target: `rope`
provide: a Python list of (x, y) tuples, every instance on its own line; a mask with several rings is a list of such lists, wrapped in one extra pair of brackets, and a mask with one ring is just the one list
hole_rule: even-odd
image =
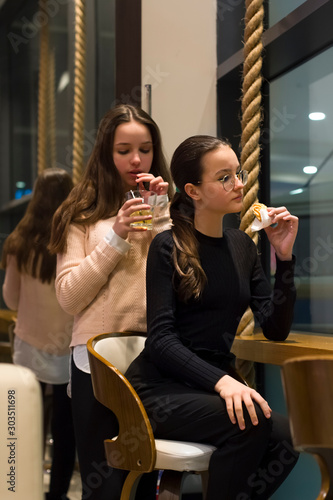
[(75, 0), (75, 44), (74, 67), (74, 100), (73, 123), (73, 181), (75, 185), (80, 180), (83, 168), (84, 134), (85, 110), (85, 87), (86, 65), (86, 39), (85, 35), (86, 31), (85, 22), (85, 0)]
[(240, 228), (250, 235), (257, 245), (258, 240), (258, 236), (257, 232), (253, 233), (250, 228), (253, 218), (250, 208), (257, 199), (257, 195), (259, 187), (258, 178), (260, 167), (259, 159), (260, 153), (260, 147), (259, 143), (260, 137), (261, 111), (261, 90), (262, 78), (261, 74), (262, 64), (262, 41), (264, 9), (263, 8), (263, 0), (246, 0), (246, 8), (244, 42), (244, 58), (242, 100), (241, 168), (248, 170), (249, 174), (248, 182), (244, 189), (244, 194), (243, 209), (241, 213), (241, 223)]
[(47, 167), (56, 167), (56, 124), (55, 89), (55, 51), (54, 49), (49, 53), (48, 76), (48, 94), (47, 98), (48, 120), (48, 132), (47, 136), (48, 142), (48, 160)]
[[(244, 188), (243, 208), (241, 214), (240, 229), (246, 232), (257, 245), (258, 241), (258, 232), (253, 233), (250, 228), (253, 218), (250, 208), (258, 199), (257, 195), (259, 187), (258, 177), (260, 169), (259, 157), (260, 153), (261, 98), (262, 73), (262, 41), (264, 10), (262, 0), (246, 0), (245, 28), (244, 35), (244, 52), (242, 102), (241, 168), (249, 172), (248, 182)], [(252, 311), (249, 307), (241, 319), (236, 335), (252, 335), (254, 326), (254, 320)], [(237, 360), (236, 365), (252, 386), (254, 383), (254, 372), (253, 363), (242, 360)]]
[[(47, 138), (46, 134), (47, 126), (47, 111), (46, 106), (48, 82), (48, 58), (49, 36), (49, 24), (45, 22), (41, 28), (40, 35), (39, 73), (38, 96), (38, 129), (37, 162), (37, 170), (39, 175), (45, 168), (47, 163), (46, 157), (47, 147)], [(41, 10), (45, 10), (45, 0), (39, 0), (39, 3)]]

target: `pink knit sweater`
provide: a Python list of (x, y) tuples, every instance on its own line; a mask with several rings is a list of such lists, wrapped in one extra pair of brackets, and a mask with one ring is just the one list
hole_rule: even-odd
[(85, 344), (89, 338), (97, 334), (106, 332), (132, 330), (146, 332), (146, 289), (145, 285), (146, 259), (151, 241), (156, 234), (171, 227), (168, 206), (156, 213), (154, 220), (154, 227), (152, 231), (129, 233), (128, 240), (131, 246), (128, 252), (123, 254), (106, 242), (104, 238), (114, 223), (114, 218), (103, 220), (89, 226), (71, 225), (68, 236), (66, 252), (58, 255), (57, 262), (56, 293), (60, 304), (67, 313), (74, 315), (74, 322), (71, 346)]
[(5, 279), (3, 287), (3, 297), (6, 304), (10, 309), (17, 311), (17, 321), (15, 327), (15, 334), (24, 341), (40, 350), (59, 356), (68, 355), (72, 330), (73, 318), (67, 313), (62, 310), (55, 295), (54, 280), (50, 284), (44, 283), (28, 274), (19, 272), (17, 266), (16, 257), (12, 255), (8, 255)]

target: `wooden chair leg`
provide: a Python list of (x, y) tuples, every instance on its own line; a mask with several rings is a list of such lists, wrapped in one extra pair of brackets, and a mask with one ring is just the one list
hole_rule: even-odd
[(312, 453), (316, 459), (318, 463), (320, 468), (321, 478), (321, 489), (319, 495), (316, 500), (333, 500), (333, 450), (327, 449), (321, 449), (316, 451), (319, 453)]
[(200, 472), (202, 484), (202, 488), (203, 500), (205, 500), (207, 492), (208, 484), (208, 479), (209, 475), (208, 471), (202, 471), (204, 472)]
[(140, 479), (143, 474), (141, 472), (135, 471), (131, 471), (127, 476), (122, 489), (120, 500), (134, 500), (135, 498), (137, 488)]
[(173, 471), (169, 470), (165, 470), (162, 474), (159, 489), (159, 500), (179, 500), (181, 497), (181, 493), (182, 485), (184, 477), (184, 472)]

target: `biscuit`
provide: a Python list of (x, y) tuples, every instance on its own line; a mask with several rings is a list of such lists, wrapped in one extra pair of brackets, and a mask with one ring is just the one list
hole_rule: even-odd
[(256, 218), (261, 222), (261, 215), (260, 210), (263, 209), (267, 209), (266, 205), (265, 205), (261, 203), (257, 202), (252, 205), (251, 209)]

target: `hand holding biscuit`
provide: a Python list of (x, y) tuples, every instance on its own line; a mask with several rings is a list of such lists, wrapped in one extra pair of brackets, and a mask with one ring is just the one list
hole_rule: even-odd
[(284, 207), (275, 208), (269, 207), (261, 203), (257, 202), (250, 207), (255, 217), (251, 227), (251, 231), (258, 231), (264, 228), (270, 242), (274, 248), (276, 254), (280, 260), (290, 260), (292, 257), (292, 251), (298, 229), (298, 218), (290, 214), (290, 212)]

